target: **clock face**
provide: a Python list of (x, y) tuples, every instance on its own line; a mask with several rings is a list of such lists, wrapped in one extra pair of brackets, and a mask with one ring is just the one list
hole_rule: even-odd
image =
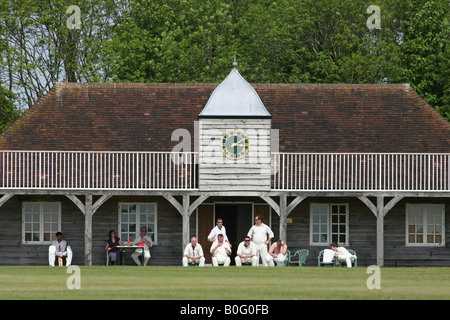
[(223, 134), (221, 142), (222, 152), (224, 156), (230, 159), (234, 160), (238, 160), (244, 157), (248, 154), (249, 148), (249, 140), (245, 133), (241, 130), (234, 129), (234, 130), (227, 132)]

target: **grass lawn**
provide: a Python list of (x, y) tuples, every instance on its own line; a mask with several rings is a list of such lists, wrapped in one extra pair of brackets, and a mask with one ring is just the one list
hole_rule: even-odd
[(367, 282), (372, 273), (367, 273), (367, 267), (348, 268), (288, 267), (280, 268), (276, 267), (270, 268), (245, 266), (240, 268), (234, 266), (213, 268), (213, 267), (150, 266), (146, 267), (130, 266), (107, 267), (103, 266), (79, 266), (80, 289), (69, 289), (68, 286), (75, 284), (75, 273), (67, 273), (67, 267), (28, 266), (0, 266), (0, 300), (48, 300), (111, 300), (120, 299), (183, 300), (354, 300), (450, 300), (450, 268), (445, 267), (413, 268), (379, 268), (380, 289), (368, 289)]

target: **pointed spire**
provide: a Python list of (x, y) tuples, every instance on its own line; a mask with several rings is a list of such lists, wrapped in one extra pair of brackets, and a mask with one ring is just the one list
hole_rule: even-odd
[(233, 68), (230, 73), (223, 82), (220, 83), (213, 92), (205, 106), (199, 115), (199, 117), (218, 117), (247, 118), (271, 118), (270, 114), (265, 107), (257, 93), (251, 85), (241, 76), (236, 67), (237, 67), (236, 56), (233, 64)]

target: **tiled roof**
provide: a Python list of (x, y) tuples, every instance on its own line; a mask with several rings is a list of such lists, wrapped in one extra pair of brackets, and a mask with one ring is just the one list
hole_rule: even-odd
[[(179, 142), (170, 140), (175, 129), (188, 129), (194, 136), (194, 123), (218, 84), (116, 83), (58, 83), (23, 116), (0, 137), (0, 150), (55, 150), (78, 151), (170, 151)], [(295, 84), (252, 84), (272, 118), (272, 129), (280, 129), (280, 152), (385, 152), (450, 153), (450, 125), (407, 85)]]

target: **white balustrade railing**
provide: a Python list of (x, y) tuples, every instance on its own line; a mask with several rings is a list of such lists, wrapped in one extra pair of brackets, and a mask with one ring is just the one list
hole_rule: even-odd
[[(54, 151), (0, 151), (0, 189), (89, 189), (103, 190), (114, 189), (127, 190), (154, 189), (169, 190), (173, 189), (198, 190), (198, 174), (197, 169), (198, 153), (192, 152), (88, 152)], [(329, 191), (450, 191), (450, 154), (360, 153), (272, 153), (272, 190)]]
[(389, 153), (366, 153), (362, 154), (348, 153), (272, 153), (272, 190), (335, 191), (446, 191), (450, 191), (450, 154), (421, 154)]
[(112, 189), (197, 189), (196, 153), (185, 152), (175, 153), (153, 152), (75, 152), (53, 151), (0, 151), (0, 188), (15, 189), (98, 189), (103, 190)]

